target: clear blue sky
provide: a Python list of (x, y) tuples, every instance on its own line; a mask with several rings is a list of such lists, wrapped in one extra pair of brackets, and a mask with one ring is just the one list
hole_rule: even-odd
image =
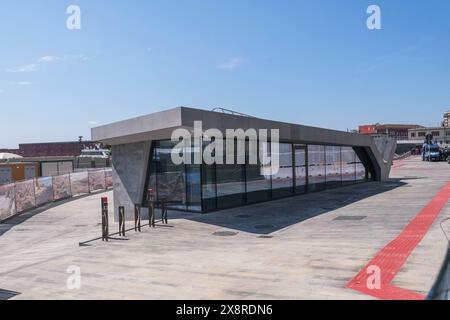
[[(345, 130), (366, 123), (383, 122), (416, 123), (435, 126), (440, 120), (443, 112), (450, 108), (450, 1), (311, 0), (307, 1), (213, 0), (109, 1), (99, 0), (2, 0), (0, 6), (0, 96), (1, 124), (0, 147), (14, 147), (20, 142), (75, 140), (79, 134), (90, 139), (90, 127), (182, 105), (210, 109), (215, 106), (226, 107), (256, 116), (304, 124)], [(82, 12), (82, 30), (69, 32), (66, 27), (66, 8), (71, 4), (80, 5)], [(371, 4), (380, 5), (382, 12), (382, 30), (371, 31), (366, 28), (367, 8)]]

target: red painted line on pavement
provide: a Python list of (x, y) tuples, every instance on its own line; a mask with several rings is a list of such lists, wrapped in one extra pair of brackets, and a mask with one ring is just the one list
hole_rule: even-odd
[[(385, 300), (421, 300), (426, 297), (418, 293), (397, 287), (391, 284), (392, 281), (405, 263), (412, 252), (421, 241), (442, 210), (450, 199), (450, 182), (433, 198), (403, 230), (398, 237), (392, 241), (379, 252), (347, 285), (348, 288)], [(373, 272), (370, 267), (374, 266), (378, 267), (381, 272), (381, 285), (379, 289), (369, 288), (367, 284), (373, 280)]]
[(405, 165), (403, 162), (404, 161), (394, 161), (392, 167), (394, 169), (401, 167)]

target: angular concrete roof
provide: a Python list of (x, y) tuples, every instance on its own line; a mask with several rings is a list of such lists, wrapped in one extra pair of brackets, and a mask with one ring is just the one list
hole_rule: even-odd
[(172, 109), (126, 120), (94, 128), (92, 130), (92, 140), (101, 141), (112, 145), (137, 142), (141, 141), (159, 139), (165, 139), (170, 138), (173, 130), (177, 128), (182, 128), (193, 129), (194, 125), (194, 121), (202, 121), (204, 130), (212, 128), (217, 128), (223, 132), (227, 129), (236, 129), (238, 128), (246, 130), (251, 128), (258, 129), (280, 129), (280, 140), (285, 140), (303, 142), (316, 142), (341, 145), (360, 146), (367, 146), (371, 143), (371, 138), (364, 135), (295, 124), (269, 120), (197, 109), (184, 107), (179, 107)]

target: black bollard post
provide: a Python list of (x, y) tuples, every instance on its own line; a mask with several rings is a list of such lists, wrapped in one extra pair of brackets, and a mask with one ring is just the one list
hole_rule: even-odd
[(149, 206), (149, 224), (150, 228), (155, 227), (155, 206), (154, 202), (151, 202)]
[(135, 204), (135, 229), (136, 233), (137, 231), (141, 232), (141, 208), (139, 204)]
[(168, 211), (167, 204), (166, 204), (164, 212), (164, 223), (167, 224), (168, 224)]
[(163, 199), (161, 201), (161, 220), (163, 224), (167, 224), (167, 212), (166, 201), (167, 200)]
[(120, 206), (119, 209), (119, 236), (124, 236), (125, 238), (125, 210), (123, 206)]
[(109, 232), (108, 213), (108, 198), (106, 197), (102, 197), (101, 199), (102, 219), (102, 241), (107, 241), (108, 243), (109, 237)]
[(149, 215), (149, 226), (150, 228), (155, 227), (155, 204), (153, 190), (151, 187), (149, 190), (148, 188), (148, 197)]

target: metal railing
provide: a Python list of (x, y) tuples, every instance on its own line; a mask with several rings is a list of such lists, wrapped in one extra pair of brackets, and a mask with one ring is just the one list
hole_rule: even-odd
[(113, 187), (112, 174), (112, 169), (98, 169), (96, 170), (90, 170), (48, 177), (41, 177), (3, 185), (0, 185), (0, 222), (10, 218), (18, 214), (31, 209), (39, 207), (52, 202), (73, 197), (89, 194), (96, 191), (107, 190)]

